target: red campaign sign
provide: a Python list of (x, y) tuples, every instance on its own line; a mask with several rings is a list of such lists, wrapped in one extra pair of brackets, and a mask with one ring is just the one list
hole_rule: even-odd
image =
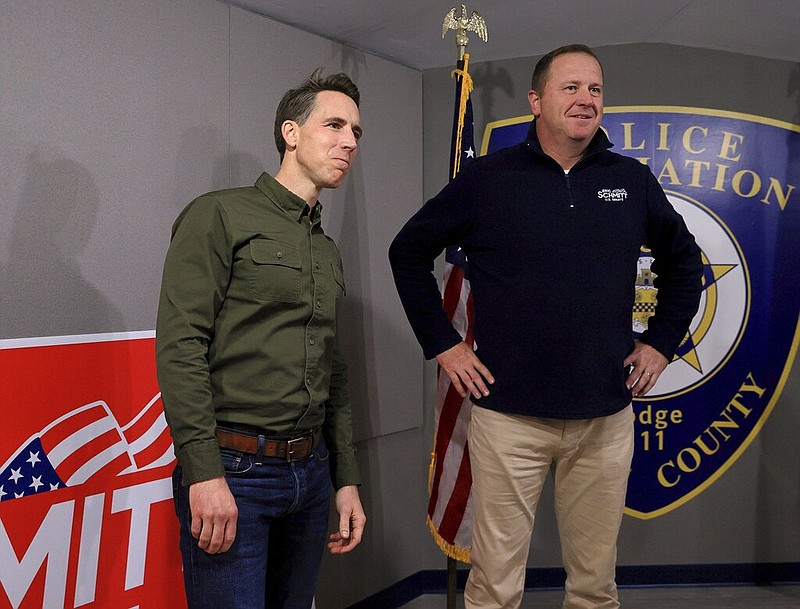
[(171, 479), (174, 457), (156, 379), (153, 333), (0, 341), (0, 368), (3, 380), (2, 409), (4, 427), (0, 442), (0, 587), (0, 609), (120, 608), (125, 609), (185, 608), (175, 514), (172, 502)]

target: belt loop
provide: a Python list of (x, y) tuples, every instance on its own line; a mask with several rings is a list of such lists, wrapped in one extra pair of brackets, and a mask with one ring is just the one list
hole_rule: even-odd
[(257, 439), (258, 439), (255, 463), (257, 465), (262, 465), (262, 461), (264, 453), (265, 443), (266, 439), (264, 435), (259, 434)]

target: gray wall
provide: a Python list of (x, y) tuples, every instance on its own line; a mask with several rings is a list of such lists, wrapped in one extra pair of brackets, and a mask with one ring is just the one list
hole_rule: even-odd
[[(369, 520), (366, 540), (352, 556), (325, 559), (317, 605), (322, 609), (346, 606), (419, 570), (444, 568), (444, 560), (425, 528), (427, 460), (432, 438), (433, 365), (423, 364), (390, 283), (384, 250), (405, 219), (445, 183), (453, 91), (448, 68), (420, 73), (212, 0), (0, 1), (0, 338), (153, 329), (161, 266), (173, 218), (190, 199), (209, 189), (251, 183), (262, 169), (275, 171), (278, 160), (271, 141), (271, 117), (280, 94), (317, 66), (351, 72), (362, 90), (365, 133), (359, 159), (343, 188), (323, 195), (326, 228), (342, 246), (349, 297), (345, 320), (364, 482), (363, 497)], [(800, 445), (792, 439), (800, 428), (800, 381), (795, 370), (762, 433), (722, 478), (689, 504), (651, 522), (625, 518), (620, 549), (620, 564), (799, 561)], [(666, 104), (714, 107), (800, 123), (800, 69), (793, 64), (701, 50), (657, 45), (631, 45), (599, 49), (606, 68), (607, 105)], [(488, 121), (529, 113), (525, 97), (535, 58), (473, 64), (476, 134)], [(548, 566), (560, 564), (553, 514), (546, 508), (540, 514), (530, 565)]]
[(173, 219), (190, 200), (207, 190), (253, 183), (263, 169), (273, 173), (279, 165), (272, 134), (273, 112), (281, 95), (317, 67), (350, 73), (362, 91), (361, 115), (364, 128), (359, 157), (341, 189), (323, 192), (325, 230), (339, 243), (344, 261), (348, 296), (343, 324), (354, 402), (359, 455), (366, 483), (362, 494), (369, 519), (369, 539), (355, 556), (327, 559), (318, 607), (342, 607), (419, 570), (415, 548), (429, 541), (424, 522), (425, 476), (429, 439), (422, 436), (422, 361), (395, 294), (386, 257), (387, 243), (422, 200), (422, 73), (415, 71), (213, 0), (25, 0), (0, 1), (0, 339), (153, 329), (163, 260)]
[[(800, 429), (800, 368), (796, 361), (782, 394), (760, 434), (722, 477), (692, 501), (662, 516), (645, 521), (625, 516), (619, 546), (619, 565), (781, 562), (800, 562), (800, 475), (796, 466), (800, 461), (800, 445), (795, 439)], [(669, 105), (710, 108), (741, 112), (800, 124), (800, 65), (736, 54), (658, 44), (637, 44), (596, 48), (605, 70), (605, 106), (642, 105)], [(527, 99), (532, 70), (539, 57), (479, 63), (480, 50), (479, 41), (470, 49), (474, 57), (470, 72), (476, 85), (473, 94), (477, 147), (487, 122), (531, 114)], [(426, 199), (436, 194), (446, 181), (453, 87), (448, 68), (426, 71), (423, 78), (425, 171), (424, 192)], [(560, 553), (552, 504), (552, 490), (548, 488), (538, 515), (529, 566), (559, 566)], [(426, 366), (426, 396), (430, 410), (435, 370)]]

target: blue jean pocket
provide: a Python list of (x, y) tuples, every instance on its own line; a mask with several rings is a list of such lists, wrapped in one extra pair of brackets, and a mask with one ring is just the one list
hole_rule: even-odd
[(234, 475), (243, 474), (251, 470), (253, 466), (253, 456), (247, 453), (221, 447), (220, 452), (226, 475)]
[(329, 452), (325, 443), (324, 440), (312, 449), (312, 454), (315, 459), (319, 462), (327, 462), (329, 459)]

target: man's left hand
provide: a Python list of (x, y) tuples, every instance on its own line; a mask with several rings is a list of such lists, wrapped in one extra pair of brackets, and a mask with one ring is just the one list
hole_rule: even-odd
[(339, 489), (336, 493), (335, 503), (339, 518), (339, 530), (331, 535), (328, 548), (332, 554), (342, 554), (352, 551), (361, 541), (366, 521), (366, 517), (361, 504), (357, 486), (346, 486)]
[(668, 362), (665, 356), (651, 346), (636, 340), (634, 349), (624, 361), (624, 366), (633, 366), (626, 382), (627, 387), (632, 390), (633, 397), (640, 397), (645, 395), (651, 390), (666, 367)]

